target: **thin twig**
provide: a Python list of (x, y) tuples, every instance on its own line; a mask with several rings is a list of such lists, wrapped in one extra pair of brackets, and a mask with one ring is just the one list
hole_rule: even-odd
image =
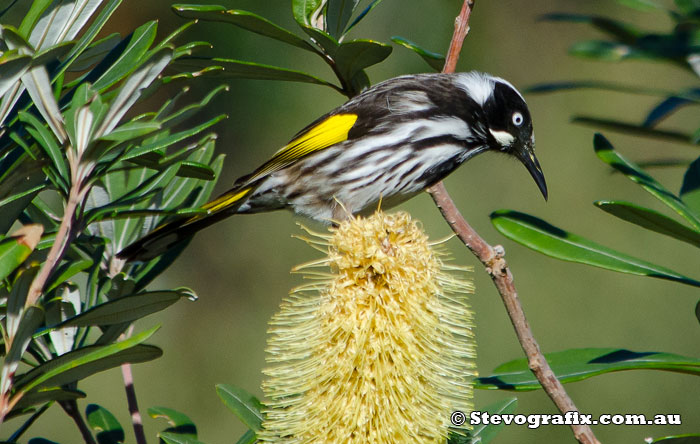
[[(137, 444), (147, 444), (142, 419), (138, 405), (133, 379), (131, 364), (127, 363), (121, 366), (122, 373), (129, 411)], [(133, 330), (133, 324), (125, 335), (130, 337)]]
[[(513, 277), (505, 260), (502, 248), (494, 249), (470, 226), (461, 214), (447, 192), (443, 183), (439, 182), (428, 189), (428, 191), (448, 223), (461, 240), (484, 265), (499, 292), (519, 341), (527, 357), (529, 367), (548, 395), (553, 401), (561, 413), (578, 410), (547, 362), (539, 347), (526, 318), (513, 281)], [(455, 29), (443, 72), (449, 73), (454, 72), (464, 38), (469, 30), (468, 21), (474, 4), (474, 0), (465, 0), (460, 14), (455, 21)], [(571, 425), (574, 435), (581, 444), (600, 444), (588, 425)]]
[(59, 403), (64, 410), (74, 421), (78, 427), (85, 443), (88, 444), (97, 444), (90, 430), (79, 411), (76, 400), (70, 400), (68, 401), (60, 401)]

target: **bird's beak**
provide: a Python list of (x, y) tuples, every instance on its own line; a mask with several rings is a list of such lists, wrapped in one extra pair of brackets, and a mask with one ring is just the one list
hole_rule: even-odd
[(540, 165), (534, 153), (534, 147), (529, 144), (517, 151), (517, 156), (525, 166), (535, 181), (546, 201), (548, 197), (548, 192), (545, 178)]

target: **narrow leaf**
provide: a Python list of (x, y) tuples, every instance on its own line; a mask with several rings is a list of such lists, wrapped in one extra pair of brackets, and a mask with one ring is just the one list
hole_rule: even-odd
[(632, 203), (619, 201), (598, 201), (593, 204), (606, 212), (624, 220), (645, 228), (690, 244), (700, 248), (700, 232), (694, 230), (654, 210), (642, 207)]
[(0, 57), (0, 98), (14, 85), (18, 82), (21, 77), (27, 70), (30, 66), (32, 60), (31, 56), (15, 53), (13, 54), (6, 54)]
[(700, 218), (679, 198), (670, 192), (652, 177), (643, 171), (636, 165), (615, 151), (611, 143), (599, 133), (594, 136), (594, 149), (599, 158), (611, 166), (616, 170), (621, 172), (648, 192), (675, 211), (697, 229), (700, 230)]
[(700, 444), (700, 434), (685, 434), (683, 435), (677, 435), (664, 437), (655, 439), (649, 443), (651, 444), (655, 444), (659, 443), (664, 444)]
[(224, 7), (215, 5), (199, 5), (177, 4), (172, 6), (173, 10), (179, 15), (186, 18), (208, 21), (215, 21), (229, 23), (255, 33), (310, 51), (316, 52), (314, 47), (308, 42), (289, 31), (273, 23), (267, 19), (251, 12), (242, 10), (227, 10)]
[(352, 22), (347, 28), (346, 33), (347, 33), (353, 28), (372, 10), (381, 3), (382, 0), (373, 0)]
[(325, 16), (326, 20), (326, 27), (329, 34), (338, 40), (343, 36), (345, 28), (349, 22), (352, 15), (360, 0), (328, 0), (327, 4), (327, 8)]
[(244, 390), (240, 388), (224, 384), (218, 384), (216, 388), (217, 393), (227, 407), (250, 429), (256, 432), (261, 430), (263, 417), (262, 410), (263, 406), (257, 398)]
[(140, 67), (143, 58), (146, 53), (155, 39), (157, 30), (157, 21), (149, 21), (135, 30), (130, 37), (128, 45), (119, 57), (99, 79), (94, 82), (94, 88), (99, 91), (105, 90), (127, 76), (131, 72)]
[(680, 191), (680, 198), (693, 212), (700, 219), (700, 157), (690, 164), (685, 173)]
[(172, 50), (165, 48), (154, 53), (133, 72), (123, 84), (120, 88), (117, 95), (110, 105), (109, 111), (104, 118), (104, 122), (96, 132), (97, 138), (112, 131), (120, 122), (122, 118), (141, 95), (144, 89), (148, 87), (169, 63), (172, 59)]
[(21, 410), (36, 405), (54, 401), (64, 401), (80, 399), (86, 397), (86, 394), (82, 391), (56, 387), (51, 387), (30, 392), (23, 395), (21, 399), (17, 402), (13, 408), (13, 410)]
[(182, 291), (157, 291), (137, 294), (109, 301), (94, 307), (84, 312), (77, 316), (67, 320), (56, 327), (60, 328), (71, 326), (84, 327), (98, 325), (104, 326), (114, 324), (132, 322), (148, 315), (162, 310), (173, 304), (183, 297), (189, 297), (189, 293)]
[(549, 256), (562, 260), (584, 264), (624, 273), (646, 276), (669, 280), (689, 285), (700, 287), (700, 281), (689, 278), (664, 267), (624, 254), (553, 226), (542, 220), (526, 214), (507, 210), (500, 210), (491, 214), (491, 220), (496, 229), (507, 237), (529, 248)]
[(275, 66), (268, 65), (232, 59), (215, 58), (211, 59), (205, 59), (193, 57), (180, 58), (176, 63), (177, 65), (188, 68), (214, 64), (222, 68), (221, 72), (218, 70), (212, 71), (212, 75), (234, 78), (244, 78), (262, 80), (276, 80), (291, 81), (323, 85), (333, 87), (335, 86), (326, 81), (307, 73)]
[[(544, 354), (557, 378), (563, 383), (579, 381), (601, 374), (625, 370), (660, 370), (697, 375), (700, 375), (700, 359), (668, 353), (656, 352), (637, 352), (624, 349), (606, 348), (582, 348)], [(481, 389), (500, 389), (522, 391), (536, 390), (542, 387), (529, 369), (527, 359), (519, 359), (499, 365), (491, 375), (477, 378), (475, 387)]]
[(153, 335), (160, 326), (157, 326), (122, 341), (103, 346), (92, 346), (70, 352), (36, 367), (15, 383), (15, 390), (26, 392), (38, 387), (42, 387), (67, 384), (82, 379), (95, 373), (119, 366), (127, 362), (131, 363), (142, 362), (154, 359), (162, 355), (162, 351), (157, 347), (140, 344)]
[(677, 111), (682, 107), (690, 104), (697, 103), (697, 101), (682, 97), (674, 96), (670, 96), (657, 105), (650, 111), (642, 125), (643, 126), (649, 128), (655, 127), (659, 122), (666, 118), (671, 114)]
[(47, 130), (43, 123), (32, 114), (21, 110), (18, 114), (20, 121), (27, 124), (26, 129), (32, 136), (43, 150), (51, 161), (57, 174), (67, 183), (70, 177), (62, 149), (59, 143), (51, 132)]
[(437, 72), (441, 71), (445, 63), (445, 57), (441, 54), (429, 51), (406, 39), (399, 36), (395, 36), (390, 39), (396, 43), (401, 45), (415, 52), (432, 68)]

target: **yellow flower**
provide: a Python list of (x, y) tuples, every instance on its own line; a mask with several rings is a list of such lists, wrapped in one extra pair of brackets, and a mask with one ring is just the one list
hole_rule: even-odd
[[(280, 443), (445, 443), (452, 413), (458, 409), (468, 415), (471, 410), (472, 380), (475, 375), (475, 346), (472, 329), (472, 315), (465, 296), (473, 290), (472, 282), (464, 277), (465, 268), (444, 265), (441, 254), (407, 213), (387, 214), (378, 211), (373, 217), (352, 219), (331, 230), (331, 235), (313, 233), (306, 241), (328, 253), (324, 259), (298, 267), (312, 282), (293, 291), (270, 322), (267, 362), (273, 367), (266, 369), (263, 390), (267, 399), (261, 441)], [(331, 274), (311, 270), (318, 266), (330, 268)]]

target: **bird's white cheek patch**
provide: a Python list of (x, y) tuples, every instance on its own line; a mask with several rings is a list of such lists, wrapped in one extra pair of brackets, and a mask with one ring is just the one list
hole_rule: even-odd
[(496, 131), (489, 129), (490, 132), (496, 140), (501, 146), (506, 147), (511, 146), (515, 139), (513, 135), (506, 131)]

